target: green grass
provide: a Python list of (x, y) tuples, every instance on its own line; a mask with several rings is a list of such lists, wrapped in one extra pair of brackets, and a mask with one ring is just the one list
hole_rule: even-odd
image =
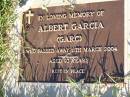
[(9, 44), (9, 36), (8, 36), (15, 19), (16, 19), (16, 14), (15, 16), (14, 12), (16, 8), (17, 3), (18, 5), (18, 0), (1, 0), (0, 3), (0, 97), (1, 97), (5, 96), (3, 94), (3, 85), (2, 87), (3, 83), (3, 80), (5, 76), (4, 76), (8, 69), (7, 64), (6, 65), (8, 58), (9, 60), (8, 56), (10, 51)]
[(14, 13), (15, 8), (17, 3), (16, 0), (4, 0), (0, 1), (0, 10), (1, 8), (0, 13), (0, 69), (2, 69), (2, 64), (3, 66), (6, 62), (8, 57), (9, 43), (9, 37), (8, 35), (15, 19), (16, 17)]

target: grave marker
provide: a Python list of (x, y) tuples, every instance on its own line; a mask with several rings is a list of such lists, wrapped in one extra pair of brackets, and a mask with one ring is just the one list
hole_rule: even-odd
[(63, 83), (68, 81), (66, 80), (70, 77), (77, 81), (77, 82), (83, 79), (85, 83), (91, 83), (96, 82), (101, 75), (101, 81), (110, 83), (113, 82), (110, 78), (111, 77), (117, 82), (123, 82), (124, 80), (124, 14), (123, 6), (124, 8), (123, 0), (119, 0), (117, 1), (113, 1), (97, 3), (93, 3), (79, 4), (74, 5), (74, 10), (70, 10), (68, 5), (66, 6), (59, 6), (49, 7), (47, 12), (40, 8), (35, 8), (31, 9), (24, 13), (23, 20), (23, 30), (22, 34), (24, 41), (21, 48), (21, 63), (20, 68), (23, 68), (22, 76), (18, 77), (20, 82), (36, 82)]

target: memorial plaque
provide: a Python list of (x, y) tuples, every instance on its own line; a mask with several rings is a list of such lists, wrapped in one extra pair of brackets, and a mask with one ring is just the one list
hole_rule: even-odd
[(59, 6), (49, 7), (45, 10), (41, 8), (36, 8), (30, 9), (24, 13), (23, 18), (23, 29), (22, 34), (23, 40), (21, 44), (21, 62), (20, 67), (22, 70), (21, 74), (19, 77), (19, 82), (39, 82), (62, 83), (67, 82), (67, 78), (72, 78), (78, 82), (83, 79), (85, 83), (92, 83), (97, 81), (100, 76), (101, 78), (101, 82), (106, 82), (110, 83), (114, 80), (117, 82), (123, 82), (124, 72), (124, 0), (118, 0), (116, 1), (103, 2), (97, 3), (75, 4), (72, 9), (69, 5), (63, 6)]

